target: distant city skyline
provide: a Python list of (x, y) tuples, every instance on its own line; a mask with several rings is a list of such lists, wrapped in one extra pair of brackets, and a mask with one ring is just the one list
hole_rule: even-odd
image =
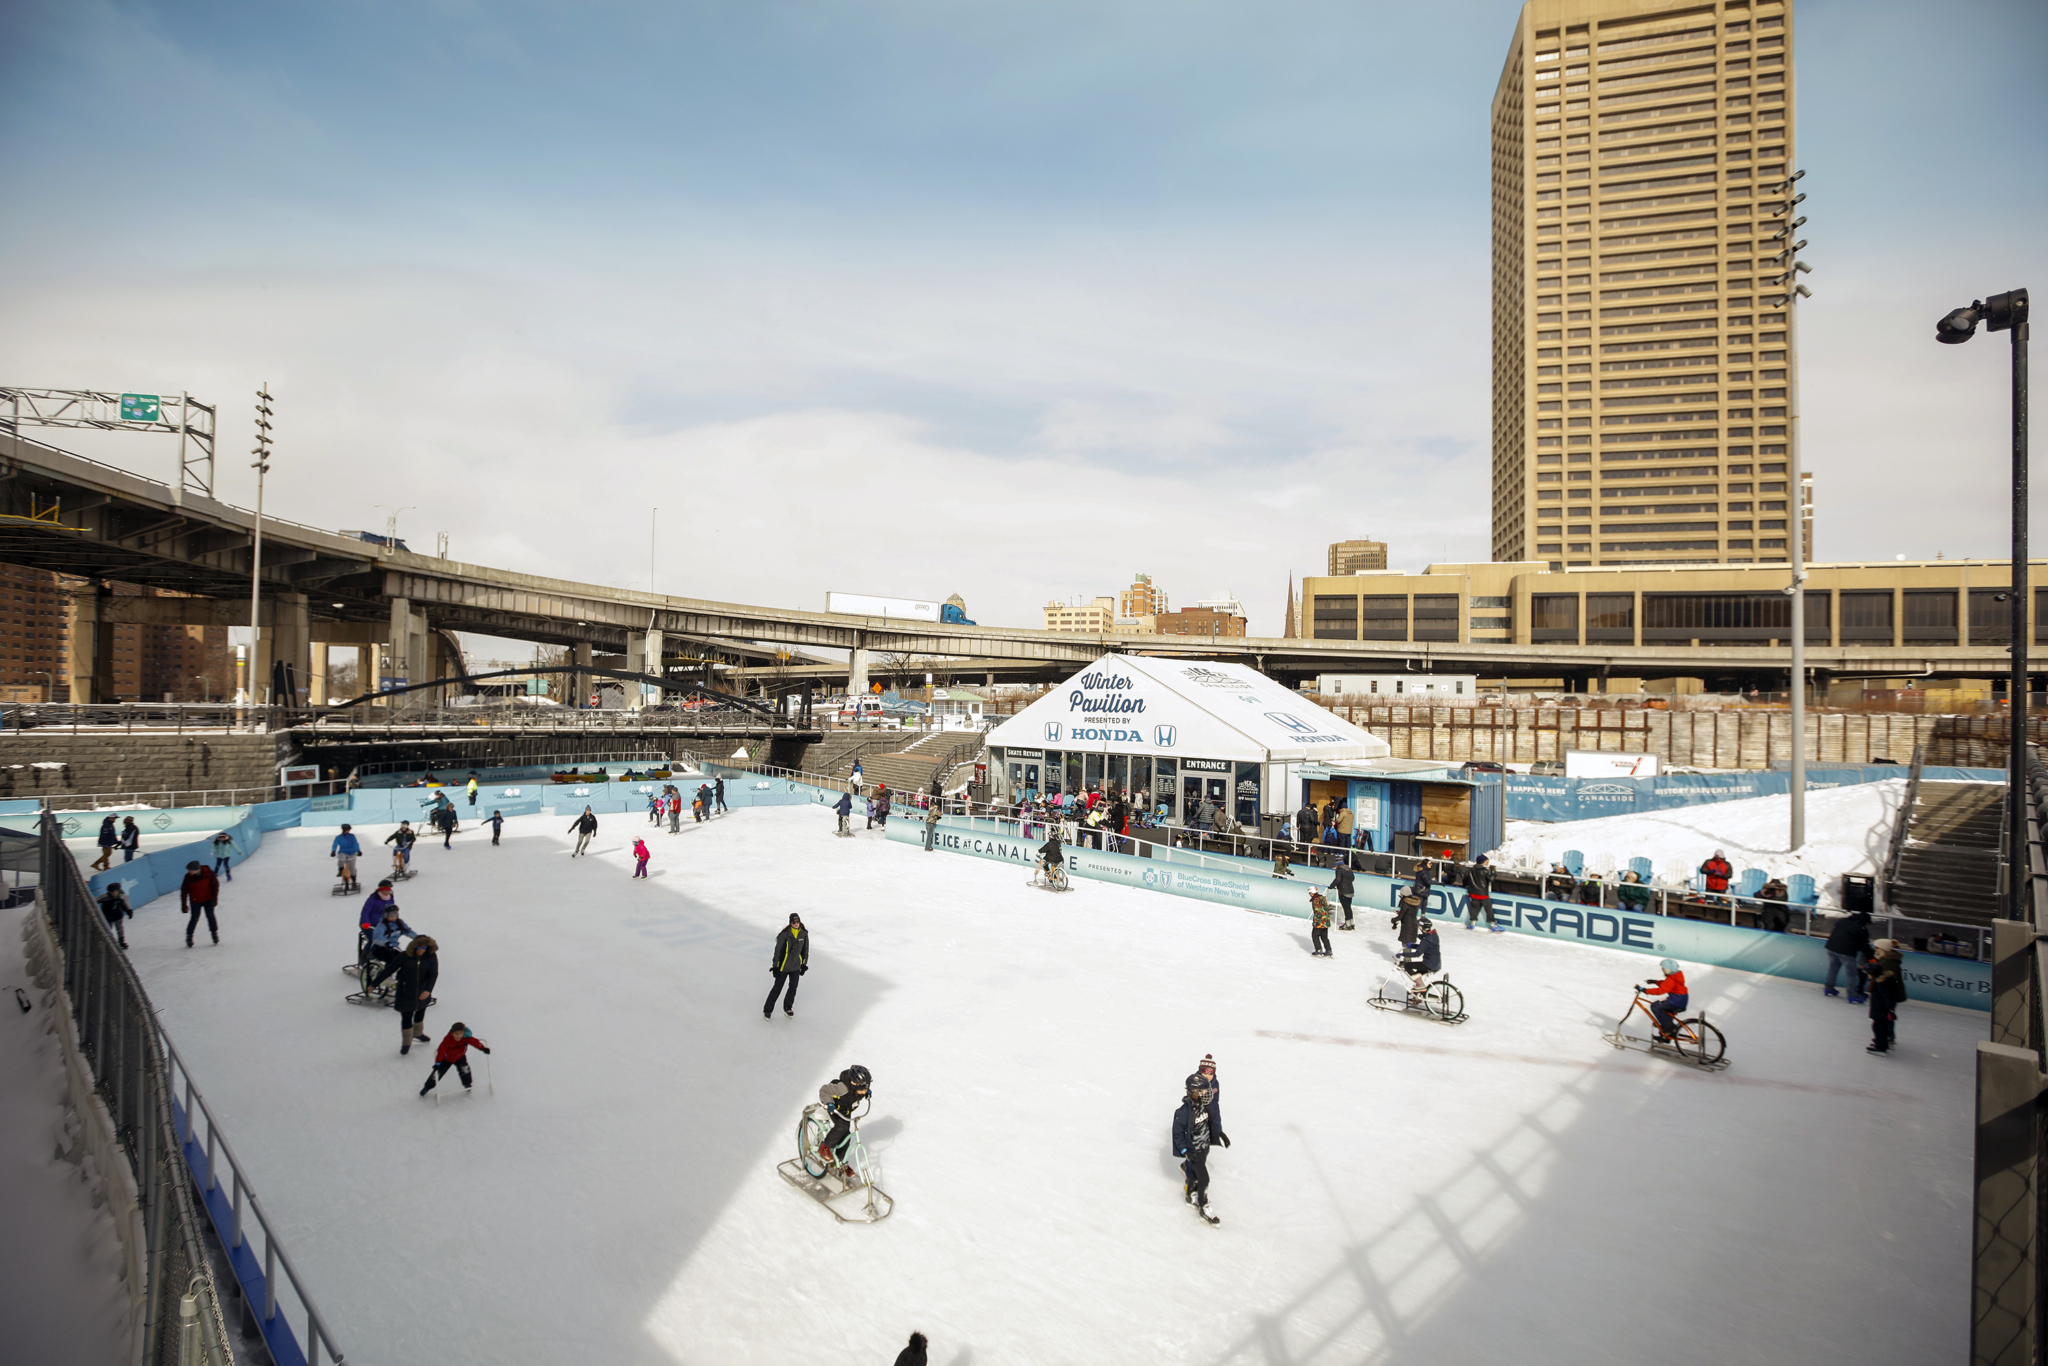
[[(268, 509), (315, 526), (382, 526), (387, 503), (416, 547), (447, 531), (454, 558), (627, 586), (648, 585), (648, 507), (663, 508), (652, 586), (678, 595), (805, 607), (831, 589), (931, 600), (958, 590), (987, 623), (1030, 624), (1046, 601), (1124, 582), (1136, 558), (1160, 584), (1253, 586), (1252, 634), (1281, 634), (1269, 584), (1318, 571), (1317, 548), (1378, 525), (1401, 569), (1489, 555), (1488, 106), (1520, 5), (1503, 0), (1413, 6), (1058, 3), (946, 13), (904, 4), (786, 13), (702, 4), (591, 9), (268, 8), (27, 0), (0, 59), (15, 195), (0, 241), (10, 271), (0, 376), (24, 384), (192, 393), (221, 407), (221, 496), (249, 505), (250, 398), (266, 380), (277, 401)], [(1800, 0), (1799, 99), (1815, 298), (1802, 315), (1804, 461), (1826, 487), (1824, 547), (1835, 558), (1997, 554), (2003, 544), (2004, 368), (1978, 352), (1934, 348), (1931, 320), (1974, 296), (2042, 281), (2048, 15), (2031, 3), (1918, 4)], [(68, 433), (60, 445), (147, 474), (172, 456), (142, 437)], [(1928, 99), (1930, 73), (1969, 72), (1963, 98)]]

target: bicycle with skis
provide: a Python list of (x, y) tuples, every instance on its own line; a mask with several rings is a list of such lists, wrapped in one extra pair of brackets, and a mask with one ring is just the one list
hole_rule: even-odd
[(880, 1169), (860, 1138), (859, 1123), (871, 1107), (871, 1098), (863, 1096), (856, 1109), (847, 1116), (848, 1130), (844, 1140), (828, 1153), (824, 1148), (832, 1123), (832, 1114), (823, 1101), (806, 1106), (797, 1128), (798, 1158), (778, 1164), (782, 1177), (825, 1207), (840, 1222), (874, 1223), (886, 1218), (893, 1210), (893, 1199), (879, 1187)]
[(1062, 840), (1056, 829), (1040, 850), (1030, 885), (1056, 892), (1064, 892), (1072, 889), (1062, 853)]
[[(1651, 1010), (1652, 998), (1638, 985), (1631, 1004), (1612, 1032), (1602, 1037), (1618, 1050), (1633, 1046), (1655, 1053), (1671, 1053), (1688, 1063), (1704, 1070), (1721, 1070), (1729, 1064), (1725, 1056), (1725, 1041), (1720, 1031), (1707, 1021), (1704, 1012), (1691, 1017), (1674, 1019), (1668, 1032)], [(1639, 1012), (1649, 1022), (1651, 1033), (1647, 1039), (1626, 1032)]]

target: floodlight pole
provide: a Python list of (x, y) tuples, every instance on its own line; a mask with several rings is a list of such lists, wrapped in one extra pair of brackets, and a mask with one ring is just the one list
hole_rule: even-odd
[(1804, 537), (1805, 503), (1799, 453), (1798, 299), (1811, 293), (1798, 280), (1798, 273), (1811, 269), (1796, 259), (1805, 242), (1793, 240), (1806, 218), (1791, 216), (1805, 194), (1792, 195), (1792, 186), (1806, 174), (1798, 169), (1775, 189), (1786, 197), (1773, 214), (1788, 220), (1777, 236), (1785, 245), (1780, 257), (1787, 321), (1788, 360), (1787, 483), (1789, 585), (1791, 646), (1790, 685), (1789, 851), (1797, 852), (1805, 844), (1806, 755), (1806, 685), (1804, 585), (1807, 576)]
[(258, 395), (256, 422), (256, 444), (252, 452), (257, 457), (251, 466), (256, 470), (258, 482), (252, 538), (251, 625), (248, 684), (249, 701), (253, 702), (256, 689), (260, 634), (261, 525), (266, 474), (269, 468), (268, 458), (271, 441), (271, 399), (265, 382)]

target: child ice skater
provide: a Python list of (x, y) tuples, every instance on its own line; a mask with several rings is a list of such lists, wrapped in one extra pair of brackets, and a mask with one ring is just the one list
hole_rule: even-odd
[(643, 839), (635, 839), (633, 847), (633, 856), (636, 861), (636, 869), (632, 877), (637, 878), (644, 878), (648, 877), (647, 868), (651, 854)]
[(488, 1055), (491, 1051), (484, 1041), (474, 1036), (463, 1022), (455, 1022), (438, 1047), (432, 1071), (418, 1094), (423, 1097), (435, 1088), (439, 1080), (451, 1067), (455, 1068), (466, 1092), (473, 1086), (473, 1078), (466, 1057), (467, 1050), (473, 1046)]

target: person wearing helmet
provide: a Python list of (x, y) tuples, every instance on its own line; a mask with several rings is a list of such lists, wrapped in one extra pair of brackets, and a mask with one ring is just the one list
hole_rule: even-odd
[(1228, 1148), (1231, 1142), (1221, 1126), (1219, 1093), (1213, 1056), (1206, 1056), (1197, 1071), (1186, 1078), (1183, 1099), (1173, 1118), (1172, 1139), (1174, 1155), (1181, 1158), (1185, 1176), (1184, 1197), (1209, 1224), (1219, 1222), (1208, 1206), (1209, 1176), (1207, 1162), (1210, 1147), (1217, 1142)]
[(839, 1164), (841, 1149), (847, 1139), (857, 1107), (869, 1099), (872, 1082), (871, 1074), (865, 1066), (853, 1065), (841, 1072), (837, 1078), (820, 1089), (819, 1097), (832, 1117), (832, 1125), (820, 1148), (820, 1156), (829, 1164)]
[(1641, 989), (1644, 994), (1665, 997), (1651, 1006), (1651, 1012), (1658, 1022), (1660, 1040), (1668, 1040), (1674, 1035), (1677, 1016), (1689, 1006), (1689, 994), (1683, 972), (1675, 960), (1664, 958), (1657, 965), (1664, 976), (1655, 982), (1645, 984)]
[(1040, 856), (1039, 865), (1040, 871), (1048, 875), (1064, 862), (1060, 824), (1051, 822), (1048, 826), (1048, 838), (1039, 851)]
[(1417, 923), (1415, 939), (1405, 947), (1396, 965), (1419, 984), (1421, 979), (1442, 971), (1440, 940), (1432, 921), (1424, 916)]

